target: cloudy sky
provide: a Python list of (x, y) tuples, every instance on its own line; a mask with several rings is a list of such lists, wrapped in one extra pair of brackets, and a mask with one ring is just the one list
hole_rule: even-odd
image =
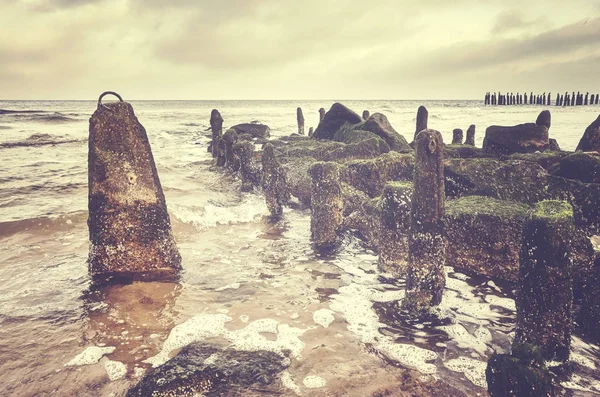
[(551, 91), (580, 90), (600, 93), (600, 0), (266, 0), (0, 0), (0, 99), (94, 99), (104, 90), (116, 90), (131, 99), (478, 99), (487, 91)]

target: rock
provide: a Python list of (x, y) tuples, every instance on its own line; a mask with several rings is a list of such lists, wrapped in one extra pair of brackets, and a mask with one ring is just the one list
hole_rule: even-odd
[(446, 197), (461, 197), (467, 195), (475, 195), (486, 196), (499, 199), (532, 204), (547, 197), (548, 175), (546, 171), (536, 163), (525, 161), (502, 161), (483, 158), (479, 159), (449, 159), (444, 162), (445, 168)]
[(509, 160), (514, 160), (525, 161), (535, 163), (539, 165), (543, 168), (549, 172), (555, 168), (560, 166), (560, 161), (570, 153), (558, 151), (544, 151), (546, 152), (526, 153), (528, 154), (518, 153), (506, 156), (501, 156), (500, 160), (504, 161)]
[(278, 375), (289, 366), (284, 358), (275, 353), (261, 350), (255, 351), (239, 351), (227, 349), (205, 342), (196, 342), (185, 347), (173, 358), (162, 365), (152, 370), (127, 392), (126, 397), (144, 397), (149, 396), (158, 397), (207, 395), (215, 396), (235, 394), (246, 394), (256, 392), (271, 394), (277, 394), (282, 387)]
[(213, 109), (211, 112), (210, 122), (212, 134), (212, 140), (210, 145), (213, 158), (217, 156), (217, 145), (215, 144), (222, 135), (222, 128), (223, 120), (221, 115), (217, 109)]
[(267, 206), (271, 215), (275, 217), (280, 216), (283, 212), (283, 206), (289, 202), (290, 196), (286, 180), (286, 175), (285, 171), (278, 161), (275, 155), (273, 145), (268, 142), (263, 149), (262, 159), (263, 177), (263, 185)]
[(560, 161), (560, 167), (556, 175), (569, 179), (572, 179), (587, 183), (600, 183), (600, 155), (593, 153), (576, 152), (565, 157)]
[(415, 141), (419, 132), (423, 130), (426, 130), (428, 126), (428, 113), (427, 109), (423, 106), (419, 106), (416, 118), (416, 128), (414, 136)]
[(451, 200), (446, 203), (446, 209), (444, 219), (444, 230), (447, 241), (446, 252), (446, 264), (466, 273), (494, 277), (514, 282), (518, 279), (519, 262), (522, 234), (529, 207), (524, 204), (478, 196), (468, 196), (455, 200)]
[(312, 178), (311, 201), (311, 229), (312, 241), (317, 249), (327, 249), (336, 245), (338, 241), (337, 234), (343, 222), (343, 211), (344, 207), (340, 177), (340, 166), (332, 162), (318, 162), (311, 166), (309, 172)]
[(458, 144), (460, 144), (459, 145), (463, 143), (463, 130), (461, 129), (454, 129), (453, 132), (453, 136), (452, 143), (453, 145)]
[(298, 130), (298, 134), (300, 135), (304, 135), (304, 122), (305, 122), (302, 110), (299, 106), (297, 109), (297, 116)]
[(547, 110), (543, 110), (538, 116), (536, 120), (536, 125), (540, 126), (544, 126), (548, 129), (550, 129), (551, 123), (551, 113)]
[(431, 306), (435, 306), (441, 303), (445, 282), (444, 266), (445, 262), (445, 246), (441, 219), (444, 214), (445, 200), (444, 187), (443, 142), (441, 134), (437, 131), (428, 129), (420, 132), (415, 141), (416, 154), (415, 159), (415, 168), (413, 182), (414, 187), (411, 206), (409, 236), (408, 274), (406, 284), (406, 295), (402, 302), (402, 307), (412, 313), (427, 312)]
[(308, 133), (308, 137), (312, 137), (314, 133), (314, 131), (313, 127), (310, 127)]
[(540, 201), (535, 205), (525, 225), (520, 256), (519, 281), (516, 299), (517, 317), (515, 339), (516, 344), (528, 343), (538, 346), (544, 359), (566, 361), (569, 357), (572, 327), (573, 279), (571, 257), (571, 241), (574, 231), (573, 211), (571, 206), (563, 201)]
[(583, 152), (593, 151), (600, 152), (600, 114), (597, 119), (588, 126), (584, 133), (576, 149), (578, 151), (585, 151)]
[(380, 196), (384, 187), (389, 181), (412, 180), (414, 167), (414, 156), (411, 154), (401, 154), (392, 151), (390, 152), (369, 160), (359, 160), (347, 162), (343, 171), (343, 181), (372, 197)]
[(270, 129), (267, 125), (250, 123), (244, 123), (242, 124), (235, 125), (231, 127), (237, 134), (250, 134), (256, 138), (266, 138), (270, 137)]
[(546, 126), (540, 126), (533, 123), (527, 123), (510, 127), (496, 126), (487, 127), (483, 145), (484, 152), (496, 155), (518, 153), (530, 153), (547, 150), (549, 146), (548, 129)]
[(378, 246), (380, 253), (378, 263), (380, 271), (388, 272), (399, 278), (406, 276), (408, 269), (408, 232), (410, 224), (410, 218), (411, 202), (414, 189), (412, 182), (391, 182), (385, 185), (381, 199), (380, 237)]
[[(379, 198), (370, 199), (368, 198), (358, 206), (351, 214), (344, 218), (343, 225), (343, 229), (352, 231), (356, 235), (371, 248), (375, 249), (379, 246), (380, 234), (381, 202)], [(346, 194), (348, 187), (343, 188), (344, 196), (344, 205), (346, 209), (347, 198)], [(362, 192), (356, 191), (352, 193), (360, 193)]]
[(286, 176), (286, 184), (288, 192), (299, 200), (304, 205), (309, 206), (311, 197), (311, 179), (308, 171), (312, 165), (317, 161), (313, 158), (307, 157), (302, 157), (304, 158), (292, 159), (282, 165)]
[(530, 345), (521, 345), (513, 348), (513, 355), (499, 354), (495, 353), (490, 357), (486, 371), (486, 376), (488, 387), (488, 391), (491, 397), (511, 397), (515, 396), (524, 397), (546, 397), (554, 395), (554, 390), (552, 384), (552, 376), (545, 366), (543, 360), (535, 347)]
[(596, 342), (600, 342), (600, 252), (596, 250), (593, 265), (588, 274), (587, 281), (583, 286), (582, 290), (583, 294), (581, 309), (577, 320), (582, 330), (591, 338)]
[(319, 111), (319, 122), (320, 122), (324, 119), (326, 112), (324, 108), (320, 108)]
[(600, 206), (597, 204), (600, 203), (600, 184), (590, 184), (555, 176), (548, 176), (548, 198), (567, 201), (572, 205), (573, 209), (575, 224), (579, 229), (586, 231), (589, 235), (600, 234)]
[(318, 139), (327, 139), (332, 140), (337, 130), (347, 123), (352, 124), (359, 124), (363, 119), (357, 114), (345, 106), (339, 103), (335, 103), (325, 115), (314, 132), (313, 138)]
[(333, 150), (323, 156), (323, 161), (344, 161), (358, 159), (374, 158), (390, 151), (389, 147), (381, 138), (372, 138), (370, 139), (361, 141), (357, 143), (349, 144)]
[(560, 152), (561, 150), (559, 145), (556, 139), (550, 138), (549, 139), (549, 145), (548, 150), (551, 151)]
[(88, 225), (91, 244), (88, 263), (90, 276), (104, 280), (115, 276), (143, 280), (168, 280), (177, 279), (181, 266), (181, 258), (172, 234), (169, 215), (146, 131), (135, 116), (133, 108), (128, 102), (120, 102), (104, 104), (98, 103), (98, 107), (90, 119), (89, 132), (88, 177), (89, 183), (89, 212)]
[(389, 145), (390, 149), (401, 152), (410, 152), (412, 151), (405, 138), (397, 132), (394, 129), (390, 124), (386, 116), (380, 113), (374, 113), (363, 125), (359, 126), (361, 130), (370, 131), (382, 138)]
[(369, 139), (375, 138), (379, 139), (383, 141), (384, 140), (373, 132), (357, 129), (353, 129), (353, 126), (349, 124), (346, 124), (339, 129), (334, 135), (333, 140), (337, 142), (342, 142), (348, 144), (357, 143)]
[(240, 165), (239, 160), (235, 154), (233, 150), (233, 145), (238, 141), (238, 135), (234, 129), (228, 129), (223, 135), (223, 140), (225, 144), (225, 157), (226, 161), (225, 166), (235, 172), (239, 170)]
[(444, 149), (444, 158), (489, 158), (492, 157), (482, 151), (484, 150), (470, 145), (456, 144), (452, 144), (450, 145), (446, 145)]

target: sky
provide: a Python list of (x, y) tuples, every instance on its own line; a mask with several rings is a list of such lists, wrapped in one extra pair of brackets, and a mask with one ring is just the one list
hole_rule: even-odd
[(486, 91), (531, 92), (600, 91), (600, 0), (302, 0), (0, 0), (0, 99), (95, 99), (102, 91), (113, 90), (130, 99), (193, 99), (204, 100), (239, 99), (481, 99)]

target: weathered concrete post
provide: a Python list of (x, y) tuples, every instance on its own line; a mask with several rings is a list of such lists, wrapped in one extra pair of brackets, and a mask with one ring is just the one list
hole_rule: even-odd
[(474, 125), (470, 125), (468, 129), (466, 134), (465, 145), (468, 145), (475, 146), (475, 138), (476, 126)]
[(461, 129), (454, 129), (453, 131), (453, 135), (452, 144), (462, 144), (463, 142), (463, 130)]
[(276, 217), (281, 215), (283, 211), (283, 206), (287, 204), (290, 198), (290, 193), (287, 184), (286, 175), (285, 171), (276, 158), (273, 145), (267, 142), (263, 149), (262, 157), (263, 179), (263, 188), (265, 195), (267, 206), (271, 215)]
[(381, 202), (382, 209), (380, 221), (380, 235), (379, 248), (380, 252), (378, 264), (381, 271), (392, 273), (396, 277), (405, 277), (408, 270), (408, 232), (410, 225), (410, 221), (411, 201), (413, 193), (413, 184), (410, 182), (391, 182), (386, 185), (383, 191)]
[(239, 170), (239, 160), (235, 154), (233, 149), (233, 145), (237, 142), (238, 138), (237, 133), (234, 129), (228, 129), (223, 135), (222, 139), (225, 144), (225, 150), (226, 166), (230, 169), (235, 172)]
[(337, 233), (343, 221), (343, 200), (342, 189), (340, 181), (340, 168), (338, 164), (333, 162), (317, 162), (310, 167), (309, 172), (312, 179), (311, 186), (311, 233), (313, 242), (316, 248), (329, 248), (335, 246), (338, 240)]
[(419, 132), (427, 129), (428, 121), (428, 113), (427, 109), (423, 106), (419, 106), (416, 119), (416, 130), (414, 136), (415, 141), (417, 139), (416, 138)]
[(539, 347), (544, 358), (548, 360), (556, 359), (567, 360), (569, 355), (572, 326), (572, 314), (573, 286), (571, 251), (571, 242), (574, 231), (573, 209), (567, 202), (548, 200), (536, 204), (525, 226), (520, 254), (519, 285), (516, 299), (517, 317), (515, 344), (529, 343)]
[(210, 122), (212, 134), (212, 141), (209, 147), (211, 150), (213, 158), (217, 156), (218, 139), (222, 137), (222, 130), (223, 120), (221, 115), (217, 109), (213, 109), (211, 112)]
[(444, 203), (445, 197), (444, 186), (443, 143), (442, 135), (437, 131), (428, 129), (419, 133), (415, 142), (416, 149), (414, 179), (413, 181), (414, 189), (411, 206), (409, 240), (408, 273), (406, 288), (406, 295), (401, 306), (413, 313), (423, 312), (428, 310), (430, 306), (438, 305), (441, 301), (445, 282), (444, 266), (445, 262), (445, 246), (441, 219), (444, 213)]
[(324, 119), (326, 112), (327, 111), (323, 108), (320, 108), (319, 111), (319, 122), (320, 122)]
[(299, 106), (297, 109), (297, 116), (298, 130), (298, 134), (300, 135), (304, 135), (305, 133), (305, 128), (304, 130), (305, 123), (304, 125), (305, 122), (302, 110)]
[(370, 112), (368, 110), (364, 110), (362, 114), (363, 121), (364, 120), (368, 120), (370, 116)]
[[(146, 131), (135, 116), (132, 106), (115, 93), (107, 91), (100, 96), (97, 109), (90, 119), (88, 163), (89, 214), (88, 223), (91, 244), (88, 263), (90, 276), (104, 280), (114, 277), (141, 280), (169, 280), (176, 279), (181, 268), (181, 259), (172, 232), (165, 200)], [(104, 104), (100, 101), (107, 93), (117, 96), (121, 102)]]
[(256, 169), (256, 168), (252, 162), (254, 151), (254, 143), (247, 141), (242, 141), (234, 144), (233, 148), (235, 153), (239, 159), (240, 165), (240, 171), (242, 182), (241, 191), (248, 192), (253, 190), (255, 185), (259, 187), (260, 181), (260, 171)]

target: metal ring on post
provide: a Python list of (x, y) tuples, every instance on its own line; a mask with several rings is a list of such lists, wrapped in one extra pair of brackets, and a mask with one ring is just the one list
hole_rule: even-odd
[(110, 110), (108, 107), (102, 104), (102, 98), (107, 95), (112, 95), (116, 96), (119, 100), (121, 102), (123, 102), (123, 100), (121, 96), (117, 93), (112, 91), (107, 91), (103, 93), (102, 93), (99, 98), (98, 101), (98, 108), (102, 106), (103, 107), (106, 109)]

